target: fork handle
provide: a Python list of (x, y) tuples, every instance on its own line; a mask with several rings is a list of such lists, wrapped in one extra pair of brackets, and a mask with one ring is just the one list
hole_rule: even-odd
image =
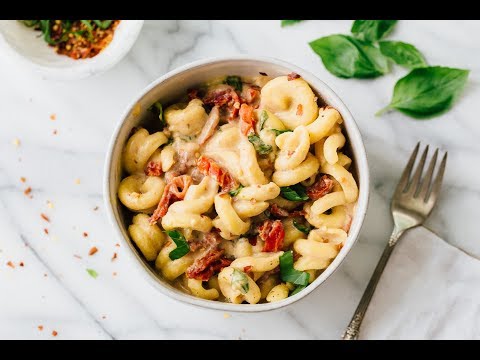
[(358, 339), (360, 327), (377, 285), (387, 263), (399, 237), (402, 235), (403, 231), (399, 231), (394, 229), (390, 238), (374, 271), (366, 288), (358, 305), (352, 318), (343, 335), (343, 340), (354, 340)]

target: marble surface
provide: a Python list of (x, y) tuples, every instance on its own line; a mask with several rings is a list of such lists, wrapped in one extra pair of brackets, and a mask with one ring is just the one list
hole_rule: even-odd
[[(55, 330), (58, 338), (128, 339), (139, 338), (172, 339), (339, 339), (360, 297), (391, 230), (392, 222), (389, 211), (389, 198), (409, 154), (418, 140), (449, 151), (449, 160), (443, 193), (438, 206), (429, 219), (428, 226), (450, 243), (480, 258), (480, 241), (477, 228), (480, 199), (480, 126), (476, 107), (480, 98), (480, 46), (474, 34), (480, 33), (480, 22), (458, 21), (400, 21), (391, 38), (413, 43), (426, 55), (429, 63), (471, 69), (468, 87), (457, 104), (448, 114), (428, 121), (416, 121), (394, 112), (379, 118), (372, 115), (389, 102), (394, 82), (406, 72), (396, 66), (392, 73), (374, 80), (346, 80), (337, 78), (328, 73), (319, 59), (308, 47), (307, 42), (327, 34), (348, 32), (352, 21), (323, 21), (317, 20), (282, 29), (277, 21), (147, 21), (134, 47), (124, 60), (105, 74), (77, 82), (47, 81), (29, 73), (26, 69), (0, 55), (0, 226), (4, 232), (0, 239), (0, 338), (52, 339)], [(188, 62), (206, 57), (239, 53), (273, 56), (292, 62), (318, 75), (340, 95), (355, 116), (364, 137), (371, 167), (372, 188), (369, 212), (359, 240), (339, 270), (311, 295), (287, 309), (259, 314), (231, 314), (199, 309), (175, 302), (157, 292), (133, 270), (122, 249), (115, 246), (117, 242), (105, 213), (102, 197), (103, 160), (109, 138), (125, 106), (147, 84), (165, 72)], [(99, 275), (95, 280), (86, 273), (87, 268), (95, 269)], [(93, 256), (87, 256), (92, 245), (100, 250)], [(23, 193), (26, 187), (31, 187), (31, 199)], [(40, 213), (46, 214), (51, 222), (42, 219)], [(119, 258), (110, 261), (115, 251)], [(11, 261), (15, 268), (6, 265)]]

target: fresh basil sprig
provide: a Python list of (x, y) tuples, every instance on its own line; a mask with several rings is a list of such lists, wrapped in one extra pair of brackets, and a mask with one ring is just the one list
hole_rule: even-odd
[(240, 184), (237, 188), (228, 192), (228, 194), (232, 197), (233, 197), (237, 196), (239, 192), (243, 189), (244, 186)]
[(261, 155), (265, 155), (271, 152), (272, 150), (272, 146), (267, 144), (257, 135), (249, 135), (248, 138), (249, 142), (252, 143), (256, 151)]
[(238, 92), (242, 91), (243, 85), (241, 78), (239, 76), (235, 76), (233, 75), (231, 76), (227, 76), (225, 80), (225, 83), (235, 88), (235, 90), (240, 91)]
[(306, 193), (305, 187), (300, 184), (296, 184), (289, 186), (280, 188), (281, 192), (281, 196), (286, 199), (292, 201), (306, 201), (310, 199)]
[(169, 254), (169, 258), (172, 260), (175, 260), (180, 258), (187, 254), (190, 250), (189, 244), (188, 243), (185, 238), (179, 231), (175, 230), (169, 230), (165, 232), (167, 233), (167, 234), (173, 241), (177, 246), (176, 248), (172, 250)]
[(352, 26), (351, 31), (356, 37), (362, 40), (369, 42), (375, 42), (382, 39), (390, 33), (393, 29), (397, 22), (397, 20), (355, 20)]
[(345, 35), (338, 34), (320, 38), (309, 43), (312, 50), (320, 56), (325, 66), (329, 72), (338, 77), (347, 78), (373, 78), (387, 73), (389, 70), (387, 59), (383, 56), (378, 48), (367, 42)]
[(289, 26), (300, 22), (305, 20), (281, 20), (281, 27)]
[(305, 234), (307, 234), (307, 236), (312, 229), (311, 226), (308, 224), (302, 224), (296, 221), (298, 220), (294, 219), (293, 222), (294, 227)]
[(244, 294), (248, 293), (249, 289), (249, 284), (247, 275), (243, 272), (237, 269), (233, 269), (233, 271), (231, 275), (231, 284), (233, 288), (238, 290), (243, 294)]
[(379, 115), (390, 109), (396, 109), (406, 114), (415, 118), (425, 118), (437, 115), (449, 109), (458, 97), (465, 85), (469, 74), (468, 70), (450, 68), (446, 67), (434, 66), (414, 69), (407, 75), (399, 80), (395, 86), (391, 102), (388, 106), (377, 113)]
[(414, 46), (410, 44), (402, 42), (396, 41), (379, 41), (379, 47), (382, 54), (390, 58), (399, 65), (412, 69), (420, 67), (426, 67), (427, 64), (423, 56), (418, 49)]
[(283, 133), (287, 132), (291, 132), (293, 131), (288, 129), (286, 130), (270, 129), (270, 130), (274, 132), (276, 136), (277, 136)]
[(296, 285), (307, 286), (309, 282), (309, 278), (310, 274), (309, 273), (296, 270), (293, 266), (293, 251), (288, 251), (279, 257), (280, 263), (280, 274), (281, 280), (286, 282), (290, 282)]

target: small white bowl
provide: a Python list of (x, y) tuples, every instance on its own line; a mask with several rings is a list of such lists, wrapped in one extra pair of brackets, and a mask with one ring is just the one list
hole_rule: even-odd
[(130, 50), (137, 38), (143, 25), (144, 20), (123, 20), (118, 24), (111, 42), (106, 48), (93, 58), (75, 60), (63, 55), (57, 54), (53, 47), (49, 46), (43, 39), (40, 32), (26, 26), (16, 20), (1, 20), (0, 25), (0, 53), (9, 56), (12, 60), (21, 62), (45, 78), (59, 80), (74, 80), (84, 78), (104, 72), (120, 61)]
[[(131, 259), (140, 272), (147, 279), (161, 292), (177, 300), (203, 307), (225, 311), (256, 312), (277, 309), (296, 302), (310, 293), (326, 280), (339, 266), (356, 241), (365, 218), (369, 194), (369, 171), (366, 154), (360, 132), (351, 114), (343, 102), (325, 83), (310, 73), (286, 62), (270, 58), (246, 56), (237, 56), (233, 57), (209, 59), (190, 63), (166, 74), (155, 81), (139, 94), (127, 108), (112, 137), (106, 159), (104, 177), (104, 196), (107, 212), (117, 234), (122, 240)], [(308, 82), (317, 95), (340, 112), (343, 118), (354, 167), (354, 173), (359, 186), (359, 197), (355, 215), (345, 244), (338, 255), (326, 270), (311, 284), (297, 294), (279, 302), (259, 304), (233, 304), (201, 299), (180, 291), (161, 278), (137, 250), (127, 234), (128, 225), (124, 216), (126, 211), (117, 198), (117, 190), (122, 174), (121, 157), (122, 151), (133, 128), (138, 126), (151, 105), (160, 99), (163, 104), (174, 101), (189, 89), (217, 77), (228, 75), (255, 76), (262, 71), (273, 77), (287, 74), (293, 71), (297, 73)]]

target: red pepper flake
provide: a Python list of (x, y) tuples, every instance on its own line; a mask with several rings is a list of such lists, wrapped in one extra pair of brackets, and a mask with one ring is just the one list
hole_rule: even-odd
[(20, 177), (20, 181), (23, 183), (27, 182), (26, 181), (26, 178), (24, 177)]
[(290, 81), (300, 78), (300, 75), (294, 72), (290, 72), (292, 73), (288, 74), (287, 79), (288, 77), (288, 81)]
[(115, 251), (111, 259), (111, 261), (113, 261), (117, 259), (118, 257), (117, 253)]
[(37, 327), (39, 331), (43, 331), (44, 328), (43, 325), (38, 325)]
[(75, 258), (82, 259), (82, 257), (76, 254), (73, 255)]
[(243, 270), (244, 270), (245, 273), (247, 273), (251, 271), (252, 267), (250, 264), (249, 266), (245, 266)]
[(58, 334), (59, 333), (55, 330), (52, 331), (52, 336), (56, 337)]
[(115, 244), (116, 247), (120, 247), (120, 244), (118, 243)]
[(50, 118), (52, 121), (56, 120), (56, 114), (52, 114), (51, 113)]
[(302, 116), (303, 114), (303, 106), (302, 104), (298, 104), (297, 107), (296, 115), (298, 116)]
[(92, 247), (89, 251), (88, 255), (91, 256), (98, 252), (98, 248), (94, 246), (95, 247)]
[(19, 265), (20, 267), (24, 267), (24, 262), (20, 262)]
[(93, 211), (97, 211), (99, 208), (99, 206), (95, 206), (93, 209)]
[(53, 135), (57, 135), (58, 133), (58, 132), (55, 128), (53, 131)]
[(27, 196), (29, 196), (32, 190), (32, 189), (31, 187), (27, 187), (24, 191), (24, 194)]
[(49, 230), (46, 228), (44, 228), (44, 233), (48, 235), (49, 234)]
[(88, 233), (87, 232), (83, 232), (83, 237), (88, 237)]
[(15, 266), (12, 261), (8, 261), (6, 265), (12, 268), (15, 268)]
[(48, 218), (44, 213), (41, 213), (40, 215), (42, 219), (48, 222), (50, 222), (49, 216)]

